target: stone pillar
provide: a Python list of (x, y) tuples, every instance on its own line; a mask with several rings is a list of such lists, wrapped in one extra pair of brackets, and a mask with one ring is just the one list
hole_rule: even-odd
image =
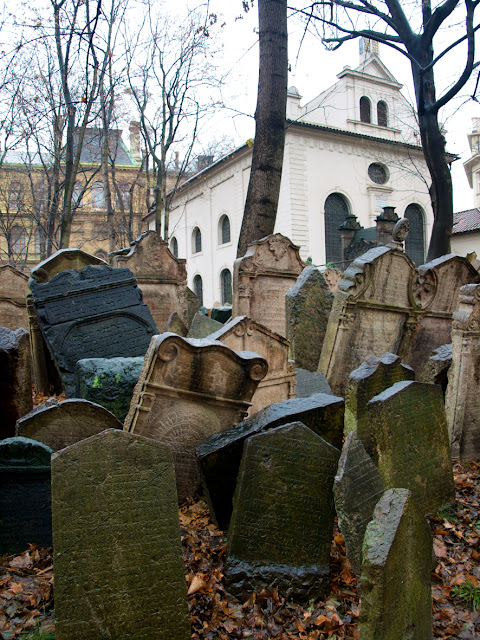
[(355, 215), (351, 214), (345, 220), (342, 226), (339, 227), (341, 242), (342, 257), (345, 258), (345, 251), (350, 245), (352, 241), (356, 231), (362, 229), (361, 225), (359, 224)]
[(377, 243), (385, 245), (392, 241), (392, 234), (394, 226), (399, 219), (394, 207), (387, 206), (383, 208), (382, 213), (376, 218), (377, 234)]

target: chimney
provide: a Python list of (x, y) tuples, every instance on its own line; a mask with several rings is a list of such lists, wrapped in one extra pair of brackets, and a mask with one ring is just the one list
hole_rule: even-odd
[(359, 224), (355, 215), (349, 214), (343, 224), (339, 227), (341, 242), (341, 249), (343, 260), (345, 260), (345, 251), (350, 245), (353, 239), (355, 234), (358, 230), (362, 229), (361, 225)]
[(395, 211), (395, 207), (387, 206), (383, 208), (382, 213), (376, 218), (377, 234), (377, 243), (380, 244), (386, 245), (392, 241), (392, 233), (395, 225), (399, 218)]
[(130, 133), (130, 151), (132, 155), (136, 161), (140, 162), (142, 161), (141, 146), (141, 138), (140, 134), (141, 128), (140, 122), (135, 121), (131, 121), (129, 129)]

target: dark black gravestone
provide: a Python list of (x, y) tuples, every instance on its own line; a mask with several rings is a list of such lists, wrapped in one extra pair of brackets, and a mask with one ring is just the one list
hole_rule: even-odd
[(332, 394), (329, 384), (324, 375), (320, 372), (313, 372), (300, 368), (295, 368), (296, 380), (296, 397), (301, 398), (308, 397), (315, 394), (320, 393)]
[(31, 364), (29, 333), (23, 328), (12, 330), (6, 327), (0, 327), (0, 403), (2, 414), (0, 424), (0, 439), (15, 436), (15, 422), (32, 409), (32, 387)]
[(301, 423), (294, 422), (251, 437), (246, 441), (238, 478), (231, 523), (228, 535), (225, 580), (227, 591), (243, 598), (263, 588), (278, 589), (286, 596), (308, 599), (324, 595), (329, 588), (330, 567), (329, 562), (333, 529), (334, 511), (332, 486), (340, 452)]
[(225, 306), (223, 307), (216, 307), (212, 308), (211, 313), (211, 319), (220, 322), (224, 325), (232, 316), (232, 306)]
[(273, 404), (228, 430), (210, 437), (205, 443), (196, 449), (205, 493), (213, 519), (223, 531), (227, 529), (232, 510), (232, 502), (245, 439), (263, 431), (295, 421), (300, 421), (318, 435), (338, 449), (341, 448), (343, 432), (344, 402), (342, 398), (320, 393), (305, 398), (293, 399)]
[(79, 272), (72, 270), (63, 271), (44, 283), (31, 282), (31, 289), (40, 327), (60, 373), (67, 396), (75, 396), (75, 365), (81, 358), (102, 357), (122, 357), (145, 356), (151, 336), (159, 333), (147, 305), (143, 304), (141, 292), (131, 271), (125, 268), (118, 269), (100, 265), (86, 266)]
[(362, 557), (362, 546), (366, 528), (373, 516), (374, 509), (384, 490), (382, 479), (378, 470), (355, 433), (351, 432), (347, 437), (342, 450), (334, 483), (334, 490), (335, 504), (339, 526), (346, 544), (347, 556), (357, 577), (360, 578)]
[(13, 437), (0, 441), (0, 554), (12, 553), (25, 551), (30, 543), (46, 547), (52, 546), (52, 530), (50, 472), (50, 458), (52, 450), (44, 444), (22, 437)]

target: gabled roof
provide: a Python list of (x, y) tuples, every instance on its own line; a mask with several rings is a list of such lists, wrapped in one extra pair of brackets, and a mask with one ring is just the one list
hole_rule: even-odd
[(480, 232), (480, 208), (475, 208), (460, 212), (454, 213), (454, 222), (452, 235), (472, 232)]
[(371, 54), (368, 58), (364, 60), (353, 70), (346, 66), (337, 76), (339, 79), (349, 75), (360, 77), (363, 79), (367, 79), (371, 78), (375, 83), (384, 82), (400, 90), (403, 85), (398, 82), (381, 60), (376, 54)]

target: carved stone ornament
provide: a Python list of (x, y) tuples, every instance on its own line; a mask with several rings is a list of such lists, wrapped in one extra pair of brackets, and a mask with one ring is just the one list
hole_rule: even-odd
[(354, 321), (354, 314), (352, 313), (342, 313), (340, 317), (339, 326), (339, 328), (344, 329), (348, 329), (350, 326)]
[(401, 218), (395, 225), (392, 232), (392, 236), (394, 243), (403, 244), (409, 232), (409, 222), (407, 218)]
[(274, 255), (276, 260), (281, 259), (285, 254), (287, 250), (287, 246), (284, 239), (277, 236), (272, 236), (274, 237), (269, 238), (268, 242), (270, 249)]
[(412, 283), (412, 294), (414, 305), (419, 309), (425, 309), (432, 303), (437, 291), (438, 282), (436, 274), (434, 270), (430, 269), (424, 272), (418, 272)]
[(480, 285), (476, 284), (471, 284), (463, 286), (460, 290), (458, 309), (453, 313), (453, 329), (461, 331), (480, 332)]
[(254, 331), (253, 322), (247, 318), (241, 322), (235, 327), (234, 331), (235, 335), (240, 337), (246, 334), (249, 336), (253, 335)]

